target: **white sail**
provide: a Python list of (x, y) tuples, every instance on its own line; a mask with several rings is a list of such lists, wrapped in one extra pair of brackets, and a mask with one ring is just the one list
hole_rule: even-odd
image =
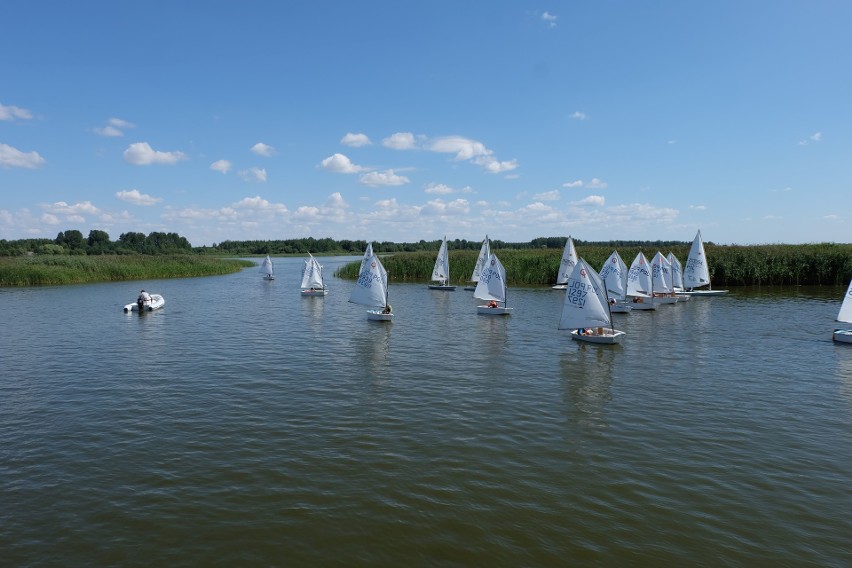
[(578, 259), (572, 238), (569, 236), (566, 242), (560, 264), (557, 280), (557, 285), (561, 285), (566, 283), (570, 277), (576, 264)]
[(349, 302), (363, 305), (371, 307), (383, 307), (387, 305), (387, 273), (379, 259), (374, 253), (371, 257), (363, 262), (364, 266), (359, 275), (358, 280), (351, 293)]
[(309, 258), (305, 260), (305, 265), (303, 270), (303, 274), (301, 284), (302, 289), (324, 289), (324, 283), (322, 273), (322, 267), (316, 259), (309, 253)]
[(685, 288), (695, 288), (710, 285), (710, 276), (703, 242), (700, 229), (696, 235), (691, 247), (683, 274), (683, 283)]
[(272, 278), (274, 275), (274, 269), (273, 262), (268, 254), (261, 264), (260, 268), (260, 272), (264, 274), (268, 278)]
[(486, 236), (481, 247), (475, 266), (470, 279), (470, 282), (478, 282), (480, 278), (480, 275), (490, 257), (490, 246), (488, 237)]
[(447, 249), (447, 241), (445, 236), (440, 247), (432, 273), (431, 280), (440, 282), (443, 286), (449, 279), (449, 263)]
[(647, 297), (651, 295), (653, 288), (650, 267), (647, 260), (642, 252), (639, 252), (635, 258), (628, 272), (627, 285), (627, 295), (639, 297)]
[(365, 252), (360, 265), (359, 274), (364, 270), (366, 264), (373, 255), (373, 250), (372, 243), (368, 241)]
[(653, 292), (658, 293), (663, 293), (668, 294), (673, 292), (673, 288), (671, 282), (671, 273), (668, 260), (658, 251), (653, 258), (651, 263), (652, 267), (652, 280)]
[(610, 321), (609, 313), (605, 298), (601, 299), (600, 278), (596, 282), (593, 269), (583, 260), (579, 259), (567, 282), (566, 292), (558, 329), (579, 329), (589, 327), (610, 326)]
[(674, 254), (670, 252), (667, 258), (671, 266), (672, 282), (673, 289), (683, 289), (683, 275), (682, 266), (680, 262)]
[(474, 297), (483, 300), (493, 300), (506, 303), (506, 272), (496, 255), (492, 253), (489, 258), (488, 262), (482, 271), (474, 293)]
[(843, 301), (837, 318), (837, 321), (848, 323), (852, 323), (852, 280), (850, 284)]
[(605, 283), (609, 297), (619, 300), (625, 300), (627, 293), (627, 277), (628, 271), (626, 265), (616, 250), (613, 252), (604, 264), (599, 274), (602, 279)]

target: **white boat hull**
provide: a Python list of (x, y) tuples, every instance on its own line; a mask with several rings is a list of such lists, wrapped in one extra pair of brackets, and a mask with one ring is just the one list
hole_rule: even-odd
[(852, 329), (838, 329), (833, 332), (833, 339), (835, 342), (852, 344)]
[(632, 310), (635, 311), (656, 310), (656, 303), (652, 302), (650, 298), (640, 298), (641, 301), (631, 301), (630, 304)]
[(302, 290), (300, 294), (304, 297), (325, 296), (328, 292), (326, 288), (321, 290), (317, 289), (312, 290), (308, 290)]
[[(151, 301), (143, 304), (142, 311), (151, 311), (162, 308), (165, 303), (163, 296), (158, 294), (151, 294)], [(125, 305), (123, 309), (125, 313), (135, 312), (139, 312), (139, 306), (137, 302), (135, 302)]]
[(558, 285), (553, 285), (551, 288), (554, 290), (566, 290), (567, 288), (567, 284), (556, 284)]
[(677, 293), (690, 296), (720, 296), (728, 294), (729, 290), (695, 290), (689, 291), (685, 290)]
[(691, 297), (691, 296), (680, 293), (677, 293), (676, 296), (678, 302), (685, 302), (690, 301)]
[(489, 315), (493, 316), (498, 315), (511, 315), (513, 308), (496, 306), (498, 307), (490, 307), (486, 305), (478, 305), (477, 308), (477, 313), (483, 315)]
[(653, 302), (658, 305), (673, 304), (677, 303), (678, 300), (676, 296), (660, 296), (653, 298)]
[(393, 313), (385, 313), (381, 310), (367, 310), (367, 319), (373, 321), (393, 321)]
[(632, 310), (632, 305), (628, 304), (619, 303), (612, 305), (611, 304), (609, 309), (611, 313), (630, 313)]
[(431, 290), (454, 291), (457, 287), (453, 285), (428, 285), (428, 288)]
[(609, 328), (602, 328), (603, 333), (599, 334), (595, 331), (591, 334), (580, 334), (577, 329), (570, 332), (573, 340), (599, 344), (619, 344), (626, 335), (626, 333), (622, 331)]

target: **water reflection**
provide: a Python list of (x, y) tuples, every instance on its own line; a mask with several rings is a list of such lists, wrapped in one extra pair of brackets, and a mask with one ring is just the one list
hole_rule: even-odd
[(612, 399), (611, 389), (614, 363), (622, 354), (620, 346), (603, 346), (591, 345), (579, 342), (571, 342), (577, 346), (566, 350), (560, 357), (560, 368), (563, 385), (563, 399), (567, 410), (567, 417), (569, 424), (581, 430), (592, 429), (596, 430), (606, 427), (603, 409)]
[(382, 385), (391, 377), (390, 369), (391, 365), (390, 354), (391, 336), (394, 325), (383, 322), (369, 321), (352, 335), (351, 340), (353, 352), (358, 354), (361, 372), (370, 380), (373, 385)]

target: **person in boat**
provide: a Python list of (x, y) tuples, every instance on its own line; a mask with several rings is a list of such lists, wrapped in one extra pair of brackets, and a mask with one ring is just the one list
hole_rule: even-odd
[(387, 304), (384, 308), (382, 312), (384, 314), (391, 314), (392, 312), (392, 306), (389, 304)]
[(633, 300), (634, 303), (643, 303), (643, 298), (641, 297), (634, 297)]
[(497, 308), (498, 306), (497, 302), (494, 300), (490, 300), (487, 306), (489, 308)]
[(149, 293), (142, 289), (137, 299), (137, 306), (139, 307), (140, 311), (146, 303), (150, 304), (152, 299)]

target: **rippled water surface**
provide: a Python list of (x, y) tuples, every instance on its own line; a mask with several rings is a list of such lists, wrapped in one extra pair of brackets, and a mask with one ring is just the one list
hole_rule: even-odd
[[(510, 289), (511, 318), (477, 316), (471, 292), (432, 292), (423, 284), (392, 284), (393, 324), (367, 322), (364, 308), (347, 302), (351, 283), (331, 278), (327, 298), (299, 298), (300, 259), (278, 259), (276, 281), (266, 283), (255, 269), (224, 277), (31, 289), (0, 289), (0, 564), (15, 566), (127, 565), (188, 566), (465, 566), (849, 566), (852, 562), (852, 346), (834, 345), (830, 338), (843, 290), (831, 288), (736, 290), (729, 297), (701, 298), (653, 312), (614, 316), (628, 335), (623, 346), (583, 346), (556, 329), (563, 293), (545, 289)], [(142, 286), (167, 298), (164, 310), (140, 315), (121, 312)], [(328, 275), (345, 259), (323, 259)]]

